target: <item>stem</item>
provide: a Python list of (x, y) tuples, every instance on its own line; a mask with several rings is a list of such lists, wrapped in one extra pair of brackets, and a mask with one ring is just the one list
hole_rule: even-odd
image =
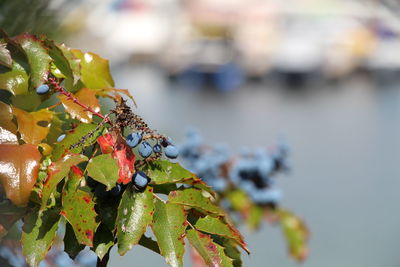
[(70, 100), (71, 100), (76, 104), (80, 106), (86, 111), (90, 112), (95, 115), (99, 117), (105, 121), (109, 123), (111, 123), (110, 119), (101, 114), (102, 113), (97, 112), (90, 107), (82, 103), (72, 94), (66, 90), (66, 89), (59, 85), (55, 78), (49, 78), (48, 80), (51, 85), (53, 86), (54, 90), (64, 95)]
[(111, 247), (107, 252), (102, 259), (98, 258), (97, 257), (97, 262), (96, 267), (107, 267), (107, 266), (109, 259), (110, 255), (110, 251)]

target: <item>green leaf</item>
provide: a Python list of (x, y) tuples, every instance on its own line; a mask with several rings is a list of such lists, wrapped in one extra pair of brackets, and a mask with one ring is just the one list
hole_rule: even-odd
[(144, 165), (143, 170), (152, 180), (152, 183), (157, 185), (171, 183), (180, 183), (189, 184), (200, 189), (207, 191), (212, 194), (215, 192), (212, 189), (193, 173), (189, 171), (184, 168), (178, 163), (173, 163), (169, 161), (165, 160), (159, 160), (157, 161), (149, 162), (148, 164)]
[(52, 163), (48, 168), (47, 173), (47, 177), (43, 185), (42, 198), (42, 209), (47, 205), (48, 198), (49, 199), (51, 194), (55, 191), (56, 187), (61, 180), (70, 173), (70, 168), (74, 165), (76, 165), (83, 161), (87, 161), (88, 159), (86, 156), (77, 154), (68, 154), (64, 156), (64, 157), (57, 161)]
[(224, 216), (225, 212), (217, 205), (211, 200), (211, 195), (205, 191), (193, 188), (187, 188), (187, 189), (172, 191), (169, 195), (169, 202), (183, 205), (188, 206), (209, 214), (213, 214), (215, 216)]
[[(80, 78), (81, 72), (81, 67), (80, 62), (81, 60), (74, 56), (74, 55), (70, 48), (66, 47), (65, 44), (60, 44), (62, 45), (57, 45), (57, 46), (62, 52), (66, 59), (67, 59), (73, 75), (73, 84), (76, 84)], [(73, 92), (75, 91), (75, 87), (73, 91), (72, 89), (71, 92)]]
[(166, 259), (167, 263), (174, 267), (183, 265), (184, 245), (184, 235), (187, 224), (186, 219), (186, 215), (183, 206), (171, 203), (166, 204), (160, 200), (156, 200), (152, 228), (157, 240), (161, 253)]
[(117, 215), (118, 211), (118, 207), (120, 202), (120, 198), (97, 198), (96, 203), (97, 209), (99, 213), (100, 221), (107, 226), (110, 231), (114, 231), (115, 229)]
[(2, 102), (0, 102), (0, 144), (18, 144), (17, 131), (16, 125), (14, 124), (13, 120), (12, 107)]
[(214, 241), (223, 247), (226, 255), (233, 260), (233, 266), (236, 267), (241, 267), (242, 265), (241, 254), (235, 242), (230, 239), (221, 237), (219, 236), (215, 237), (214, 235)]
[(143, 235), (139, 241), (139, 245), (140, 245), (151, 250), (156, 253), (159, 254), (161, 253), (159, 248), (158, 243), (151, 238), (147, 237), (148, 236)]
[(288, 246), (289, 253), (291, 257), (300, 262), (305, 260), (308, 255), (308, 248), (307, 244), (309, 237), (309, 231), (307, 227), (303, 221), (298, 217), (291, 212), (280, 208), (277, 212), (283, 232), (285, 236)]
[(87, 165), (87, 169), (88, 175), (97, 181), (107, 186), (107, 190), (109, 190), (115, 186), (117, 181), (119, 177), (119, 169), (117, 161), (113, 158), (111, 154), (102, 154), (91, 159)]
[(107, 227), (105, 224), (101, 223), (98, 228), (95, 234), (94, 239), (94, 247), (93, 249), (98, 257), (102, 260), (103, 258), (114, 244), (114, 237), (112, 233)]
[(202, 233), (193, 229), (189, 229), (186, 233), (186, 237), (187, 237), (190, 243), (198, 252), (202, 257), (205, 262), (208, 266), (233, 266), (233, 260), (227, 256), (224, 252), (224, 248), (213, 241), (209, 235)]
[(25, 52), (29, 62), (31, 70), (30, 77), (31, 85), (35, 88), (47, 81), (47, 79), (50, 67), (50, 63), (52, 60), (43, 44), (41, 40), (36, 37), (32, 35), (26, 34), (18, 36), (15, 39), (16, 42), (21, 45), (21, 46)]
[(40, 104), (42, 103), (42, 97), (46, 97), (38, 95), (35, 91), (29, 91), (26, 93), (22, 94), (14, 95), (11, 97), (11, 101), (13, 106), (24, 110), (27, 111), (35, 111)]
[(94, 234), (99, 224), (96, 220), (97, 213), (95, 211), (93, 197), (91, 193), (83, 191), (79, 187), (81, 181), (83, 177), (81, 170), (77, 166), (72, 166), (69, 177), (64, 187), (62, 195), (62, 209), (61, 213), (71, 225), (75, 233), (78, 243), (93, 247), (93, 242)]
[(248, 212), (248, 211), (251, 207), (252, 203), (250, 199), (247, 194), (243, 191), (239, 189), (235, 189), (237, 190), (230, 191), (227, 195), (227, 198), (231, 204), (234, 210), (244, 212)]
[(74, 231), (71, 225), (67, 221), (66, 225), (66, 229), (64, 239), (64, 251), (68, 254), (71, 259), (75, 259), (76, 257), (79, 253), (81, 251), (85, 248), (85, 246), (80, 244), (77, 239), (75, 235)]
[[(78, 153), (82, 152), (83, 148), (91, 145), (95, 143), (97, 138), (104, 132), (104, 128), (100, 127), (97, 131), (93, 132), (97, 125), (93, 124), (88, 124), (81, 123), (77, 127), (73, 129), (68, 131), (65, 138), (54, 146), (52, 160), (58, 160), (66, 151), (70, 151), (72, 153)], [(91, 133), (92, 132), (94, 133), (87, 137), (84, 142), (80, 145), (70, 150), (70, 146), (78, 143), (85, 136)]]
[(73, 90), (73, 86), (75, 83), (73, 73), (71, 68), (70, 63), (67, 58), (64, 54), (62, 50), (52, 41), (48, 39), (44, 41), (46, 45), (49, 49), (49, 54), (50, 56), (53, 60), (53, 62), (56, 67), (58, 71), (56, 71), (60, 73), (65, 77), (64, 80), (64, 87), (69, 91)]
[(55, 113), (54, 115), (53, 113), (53, 118), (51, 123), (49, 132), (46, 139), (46, 143), (50, 144), (51, 145), (56, 142), (58, 138), (62, 133), (62, 126), (65, 121), (64, 121), (60, 118), (60, 114)]
[(77, 49), (73, 49), (72, 52), (75, 57), (81, 60), (80, 62), (81, 68), (81, 79), (85, 86), (86, 87), (92, 89), (101, 89), (105, 88), (114, 87), (114, 82), (112, 78), (110, 73), (108, 60), (105, 59), (91, 52), (85, 53)]
[(260, 225), (264, 216), (264, 209), (261, 207), (257, 205), (252, 205), (249, 211), (248, 217), (246, 218), (246, 222), (249, 227), (253, 230), (254, 230), (260, 227)]
[(0, 65), (6, 66), (8, 68), (12, 68), (12, 60), (10, 51), (8, 50), (6, 46), (7, 46), (6, 42), (2, 39), (1, 41), (0, 39)]
[(29, 77), (25, 69), (16, 61), (12, 61), (12, 66), (10, 70), (4, 70), (0, 71), (0, 89), (4, 89), (9, 91), (10, 92), (14, 95), (19, 95), (26, 94), (28, 91), (29, 81)]
[(28, 264), (33, 267), (37, 266), (44, 258), (51, 246), (53, 242), (56, 235), (57, 230), (60, 219), (59, 210), (52, 208), (51, 209), (47, 209), (42, 212), (37, 210), (30, 212), (25, 219), (23, 227), (21, 242), (23, 247), (22, 251), (26, 258)]
[(153, 191), (151, 187), (147, 187), (143, 193), (135, 192), (129, 189), (124, 192), (118, 209), (117, 224), (118, 251), (120, 255), (123, 255), (132, 248), (132, 246), (136, 245), (146, 231), (147, 226), (152, 222), (154, 210), (154, 202)]
[(234, 226), (220, 218), (213, 217), (209, 216), (205, 216), (205, 217), (198, 219), (194, 227), (198, 230), (209, 233), (214, 234), (234, 240), (238, 244), (245, 250), (249, 253), (248, 249), (244, 240), (240, 233)]

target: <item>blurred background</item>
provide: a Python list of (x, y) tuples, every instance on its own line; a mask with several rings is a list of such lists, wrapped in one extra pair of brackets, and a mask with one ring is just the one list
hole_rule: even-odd
[[(282, 206), (290, 208), (305, 219), (312, 232), (309, 259), (301, 265), (308, 267), (351, 267), (400, 266), (400, 258), (397, 241), (400, 237), (399, 191), (400, 183), (400, 5), (397, 1), (315, 0), (124, 0), (87, 1), (78, 0), (1, 0), (0, 5), (0, 26), (13, 36), (25, 31), (46, 34), (73, 47), (97, 53), (109, 60), (117, 87), (130, 89), (138, 104), (138, 112), (153, 127), (173, 138), (178, 143), (182, 142), (186, 126), (195, 126), (208, 144), (225, 142), (237, 153), (244, 146), (255, 148), (273, 143), (279, 135), (283, 134), (292, 148), (292, 171), (289, 176), (281, 177), (279, 183), (284, 192)], [(242, 228), (252, 254), (243, 256), (245, 266), (298, 266), (287, 255), (284, 241), (278, 228), (266, 225), (260, 232), (250, 233), (246, 228)], [(166, 266), (163, 258), (141, 247), (136, 247), (123, 258), (112, 251), (110, 266)], [(188, 258), (185, 265), (191, 266)]]

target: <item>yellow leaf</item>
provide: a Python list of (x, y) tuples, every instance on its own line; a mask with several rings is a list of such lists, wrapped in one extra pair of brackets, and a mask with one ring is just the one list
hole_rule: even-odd
[(21, 135), (21, 137), (26, 143), (33, 144), (39, 144), (44, 139), (45, 139), (49, 131), (53, 117), (53, 112), (47, 109), (43, 109), (35, 112), (27, 112), (23, 110), (13, 107), (13, 114), (16, 116), (18, 125), (18, 131)]

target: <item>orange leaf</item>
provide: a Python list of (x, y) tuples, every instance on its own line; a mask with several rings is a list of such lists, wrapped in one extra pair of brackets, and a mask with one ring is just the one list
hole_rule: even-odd
[(18, 124), (18, 131), (21, 135), (22, 139), (27, 143), (32, 144), (39, 144), (42, 140), (46, 138), (46, 137), (49, 132), (51, 124), (53, 117), (53, 112), (47, 109), (42, 109), (38, 111), (34, 112), (27, 112), (23, 110), (13, 107), (13, 114), (16, 116)]
[[(64, 95), (59, 95), (58, 97), (61, 101), (65, 109), (72, 117), (77, 119), (84, 123), (91, 123), (93, 114), (77, 104), (66, 96)], [(79, 92), (74, 95), (81, 103), (91, 107), (94, 111), (99, 112), (100, 110), (100, 105), (98, 100), (94, 91), (88, 88), (82, 88)]]
[[(129, 97), (133, 102), (136, 106), (136, 103), (133, 97), (130, 93), (128, 89), (107, 88), (106, 88), (98, 90), (96, 90), (96, 93), (98, 96), (110, 98), (120, 102), (120, 101), (122, 97), (120, 93), (121, 93)], [(109, 93), (113, 93), (113, 95), (111, 94)]]
[(0, 144), (0, 181), (5, 191), (7, 196), (12, 202), (14, 204), (18, 206), (25, 206), (29, 199), (30, 194), (38, 176), (39, 166), (41, 156), (36, 146), (31, 144), (18, 145), (8, 144)]
[(112, 153), (113, 158), (117, 159), (118, 164), (119, 168), (119, 178), (117, 182), (125, 184), (129, 183), (133, 174), (135, 170), (134, 166), (135, 160), (135, 156), (130, 147), (126, 143), (123, 137), (119, 133), (112, 132), (99, 137), (97, 140), (100, 146), (102, 153), (105, 154)]

